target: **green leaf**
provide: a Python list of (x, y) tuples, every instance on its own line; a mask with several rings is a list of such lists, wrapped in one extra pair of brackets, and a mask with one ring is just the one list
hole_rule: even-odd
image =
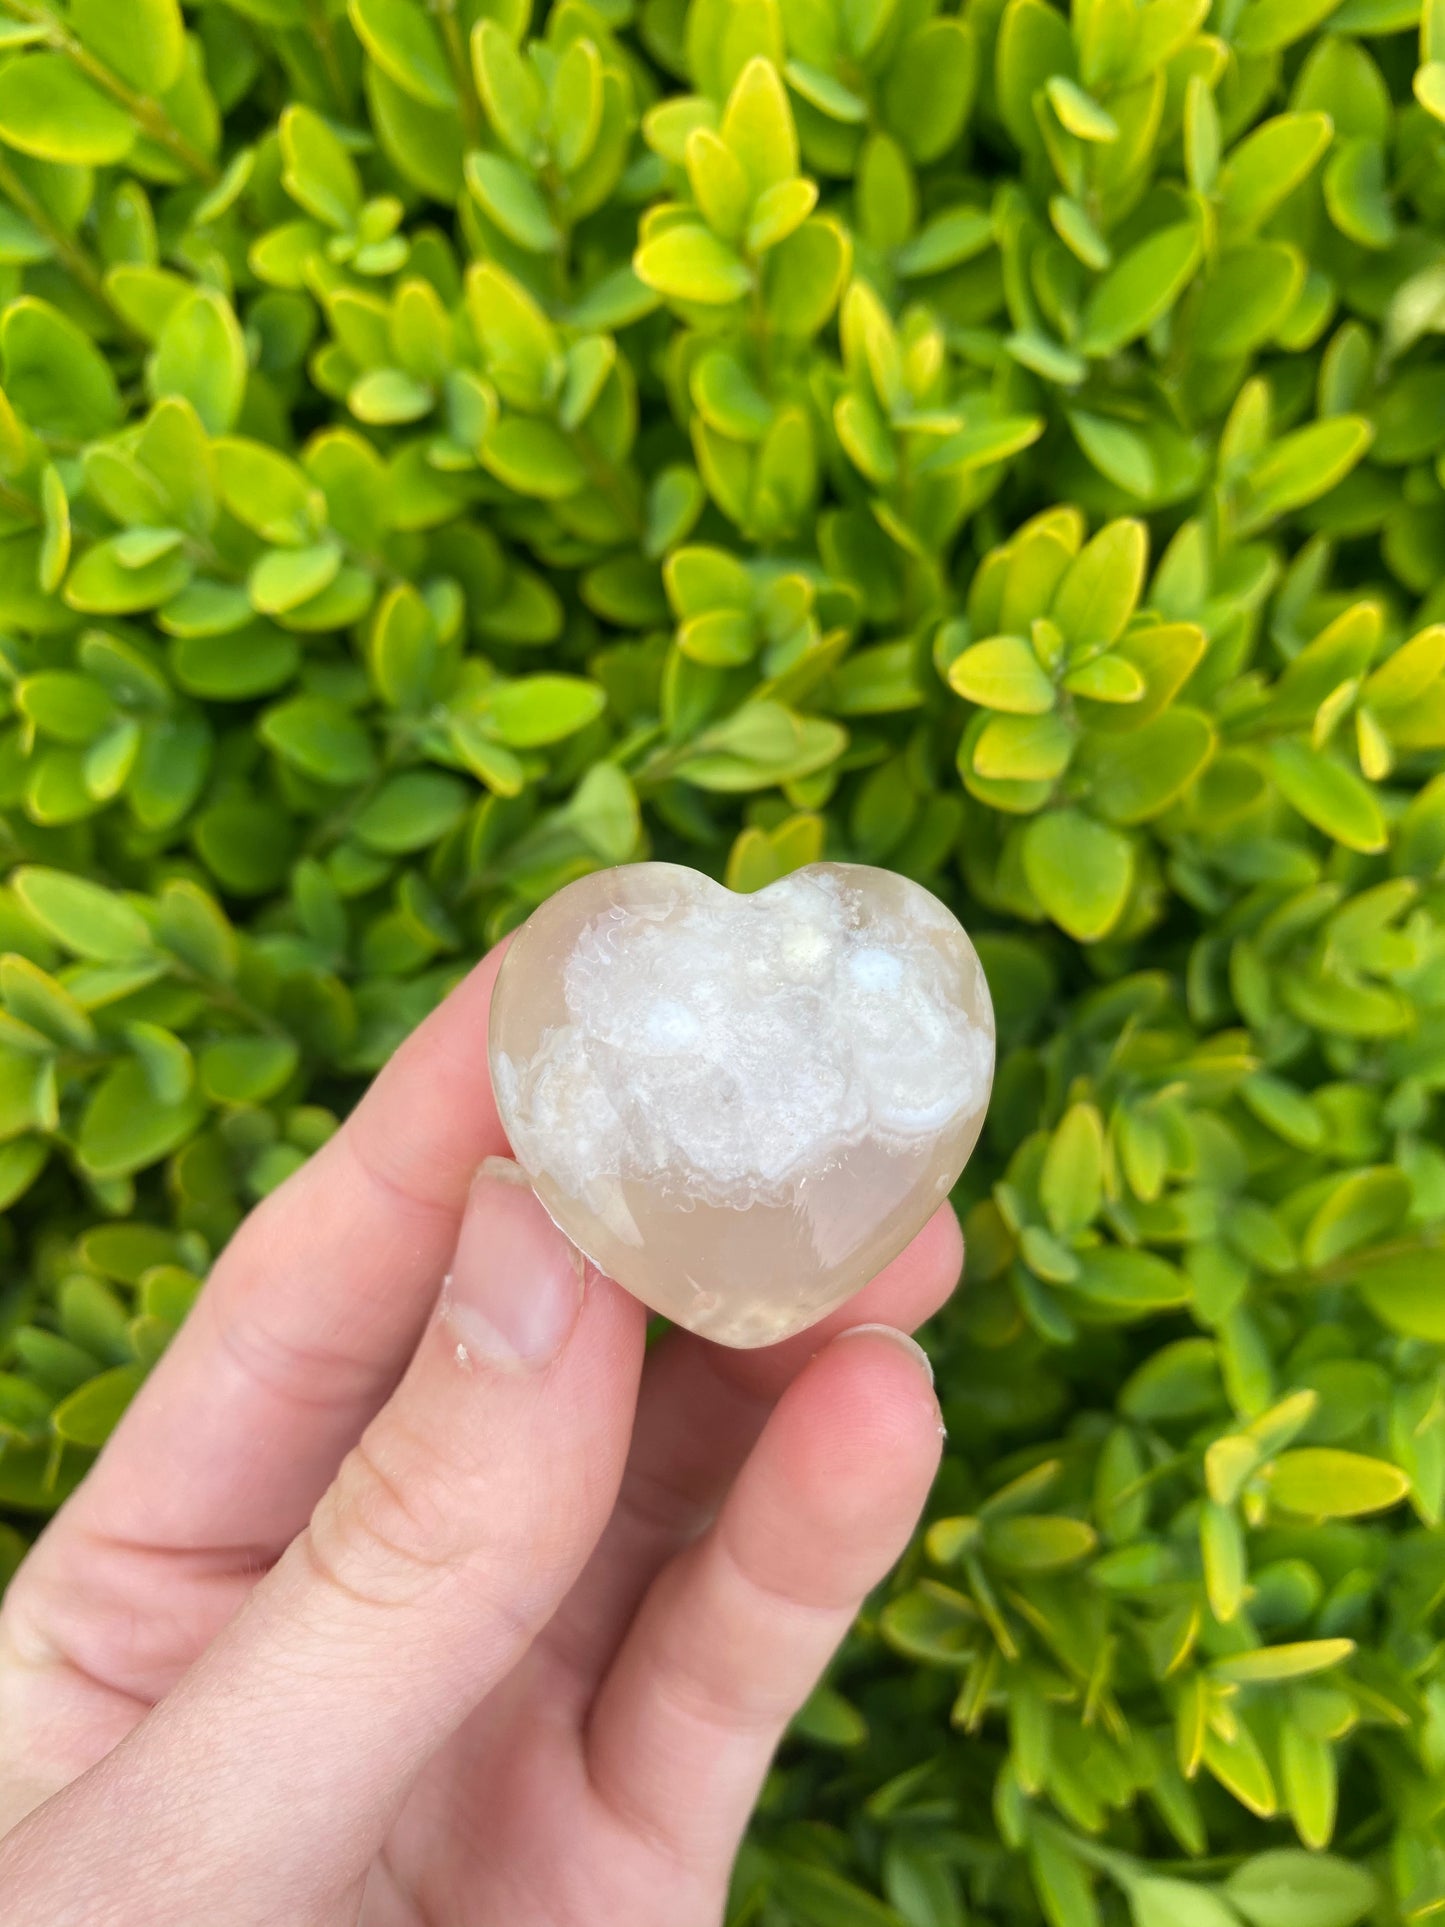
[(1025, 152), (1042, 156), (1043, 144), (1033, 103), (1036, 95), (1054, 74), (1073, 74), (1077, 59), (1066, 19), (1042, 0), (1007, 0), (998, 31), (996, 66), (997, 111), (1012, 140)]
[(477, 151), (466, 157), (466, 182), (478, 204), (504, 235), (530, 253), (545, 253), (556, 249), (562, 239), (545, 198), (533, 177), (505, 156)]
[(1339, 0), (1248, 0), (1241, 12), (1235, 34), (1235, 44), (1241, 55), (1256, 57), (1272, 54), (1300, 39), (1334, 10)]
[(1340, 415), (1297, 430), (1273, 444), (1247, 472), (1239, 521), (1241, 533), (1253, 533), (1289, 510), (1313, 501), (1343, 480), (1366, 453), (1374, 434), (1370, 423), (1360, 416)]
[(798, 171), (798, 143), (788, 96), (776, 67), (767, 58), (759, 57), (748, 62), (737, 79), (726, 104), (720, 130), (721, 136), (744, 170), (755, 198), (773, 186), (791, 179)]
[(1124, 655), (1113, 654), (1093, 657), (1067, 672), (1062, 685), (1072, 694), (1085, 697), (1092, 701), (1113, 704), (1132, 704), (1143, 699), (1148, 688), (1142, 674)]
[(143, 1065), (132, 1059), (117, 1064), (95, 1084), (81, 1118), (75, 1150), (82, 1164), (93, 1177), (102, 1180), (127, 1176), (159, 1161), (191, 1137), (205, 1112), (200, 1099), (192, 1095), (178, 1103), (167, 1103), (154, 1097)]
[(64, 55), (49, 52), (23, 54), (0, 69), (0, 142), (46, 162), (101, 166), (124, 160), (136, 141), (137, 128), (129, 113), (111, 97), (91, 84)]
[(902, 41), (888, 67), (881, 95), (884, 122), (918, 164), (939, 161), (959, 138), (970, 111), (977, 78), (976, 38), (960, 19), (947, 15), (924, 21)]
[(636, 851), (642, 826), (637, 792), (626, 774), (612, 763), (596, 763), (579, 784), (568, 808), (568, 815), (588, 847), (605, 862), (614, 864), (629, 861)]
[(1095, 736), (1079, 766), (1090, 777), (1090, 799), (1103, 817), (1120, 826), (1132, 826), (1156, 818), (1197, 780), (1214, 753), (1216, 739), (1213, 725), (1200, 711), (1181, 707), (1165, 711), (1139, 729), (1124, 735)]
[(520, 283), (491, 263), (472, 268), (466, 283), (467, 312), (487, 357), (488, 371), (502, 397), (519, 408), (538, 409), (553, 399), (561, 385), (565, 368), (560, 341), (550, 321)]
[(186, 879), (170, 881), (161, 892), (157, 931), (161, 944), (202, 976), (223, 983), (231, 981), (237, 973), (240, 955), (236, 933), (213, 898), (196, 884)]
[(57, 1044), (81, 1051), (92, 1050), (96, 1041), (95, 1028), (87, 1012), (65, 987), (26, 957), (12, 953), (0, 958), (0, 994), (6, 1011)]
[(1192, 325), (1201, 353), (1220, 358), (1247, 354), (1266, 344), (1284, 323), (1298, 297), (1305, 280), (1306, 261), (1296, 248), (1277, 242), (1248, 242), (1223, 250), (1203, 287)]
[(43, 929), (73, 955), (105, 963), (129, 963), (149, 956), (154, 948), (150, 930), (144, 918), (126, 899), (80, 876), (46, 868), (23, 867), (12, 874), (11, 885), (27, 912)]
[(538, 747), (564, 739), (594, 720), (606, 706), (605, 690), (584, 679), (560, 675), (540, 675), (508, 683), (489, 696), (488, 718), (503, 742), (514, 748)]
[(18, 707), (40, 732), (61, 742), (87, 744), (106, 729), (114, 717), (113, 705), (103, 686), (87, 677), (66, 670), (48, 670), (26, 678), (16, 688)]
[(1266, 1684), (1305, 1677), (1333, 1668), (1351, 1656), (1356, 1649), (1353, 1639), (1336, 1638), (1310, 1640), (1254, 1649), (1226, 1656), (1215, 1664), (1214, 1671), (1217, 1677), (1238, 1685)]
[(1385, 153), (1379, 140), (1359, 137), (1342, 142), (1325, 169), (1324, 190), (1326, 205), (1336, 227), (1350, 239), (1369, 249), (1384, 249), (1391, 246), (1399, 232), (1390, 199)]
[(573, 40), (560, 60), (551, 85), (550, 114), (550, 138), (556, 162), (565, 175), (577, 172), (595, 148), (603, 120), (605, 91), (602, 61), (593, 42), (581, 38)]
[(1280, 1508), (1317, 1519), (1352, 1518), (1387, 1509), (1404, 1499), (1410, 1486), (1409, 1476), (1396, 1466), (1376, 1458), (1332, 1448), (1306, 1447), (1286, 1452), (1274, 1461), (1269, 1473), (1270, 1500)]
[(1342, 1175), (1332, 1186), (1305, 1228), (1300, 1247), (1302, 1259), (1313, 1270), (1331, 1265), (1350, 1252), (1375, 1243), (1400, 1227), (1412, 1207), (1413, 1189), (1405, 1173), (1394, 1167), (1383, 1165)]
[(805, 1738), (817, 1745), (846, 1749), (862, 1745), (868, 1736), (867, 1723), (859, 1712), (840, 1694), (825, 1685), (819, 1685), (794, 1717), (789, 1733)]
[(1283, 1139), (1301, 1149), (1316, 1150), (1325, 1140), (1326, 1128), (1319, 1109), (1304, 1093), (1284, 1080), (1261, 1070), (1246, 1078), (1240, 1088), (1240, 1095), (1256, 1117)]
[(685, 223), (665, 229), (654, 239), (645, 243), (632, 259), (635, 272), (644, 283), (666, 297), (710, 306), (727, 305), (743, 297), (752, 285), (752, 274), (733, 250), (703, 226)]
[(159, 1100), (166, 1103), (180, 1103), (192, 1087), (194, 1067), (190, 1051), (174, 1034), (155, 1024), (134, 1021), (126, 1027), (126, 1041), (144, 1069), (151, 1092)]
[(1108, 646), (1120, 635), (1139, 598), (1147, 555), (1147, 535), (1142, 523), (1132, 519), (1109, 523), (1068, 565), (1052, 602), (1050, 614), (1062, 630), (1074, 657)]
[(1221, 169), (1218, 182), (1222, 218), (1228, 227), (1243, 233), (1254, 233), (1311, 171), (1330, 143), (1334, 126), (1324, 113), (1292, 113), (1280, 115), (1261, 124), (1231, 151)]
[(993, 241), (993, 224), (988, 214), (982, 209), (960, 206), (939, 214), (929, 221), (900, 248), (895, 257), (895, 267), (903, 276), (925, 276), (959, 265), (983, 252)]
[(431, 388), (401, 370), (393, 368), (376, 368), (364, 373), (348, 392), (347, 401), (352, 413), (360, 420), (371, 425), (399, 425), (419, 420), (432, 410), (436, 398)]
[(444, 110), (457, 106), (457, 87), (433, 19), (416, 0), (347, 0), (350, 21), (371, 59), (405, 92), (425, 106)]
[(1353, 1927), (1373, 1910), (1380, 1894), (1376, 1880), (1366, 1868), (1333, 1856), (1282, 1848), (1252, 1855), (1232, 1872), (1224, 1887), (1230, 1899), (1251, 1927)]
[(847, 230), (828, 218), (814, 216), (768, 254), (766, 266), (765, 306), (770, 326), (782, 335), (799, 339), (810, 338), (822, 328), (836, 309), (851, 268), (852, 250)]
[(1421, 106), (1437, 121), (1445, 121), (1445, 61), (1434, 59), (1417, 68), (1413, 76), (1412, 89)]
[(185, 55), (185, 25), (179, 0), (131, 0), (123, 14), (108, 0), (71, 0), (70, 20), (79, 37), (107, 68), (143, 95), (161, 98), (181, 79)]
[(456, 823), (467, 806), (469, 793), (464, 782), (441, 771), (417, 771), (395, 775), (367, 802), (354, 821), (354, 833), (364, 845), (383, 854), (398, 855), (428, 847)]
[(282, 182), (294, 201), (329, 228), (348, 232), (355, 224), (363, 205), (363, 192), (357, 168), (341, 142), (321, 116), (308, 107), (293, 104), (280, 116), (279, 136), (284, 165)]
[(1066, 770), (1074, 747), (1075, 733), (1067, 717), (1058, 712), (1041, 715), (1003, 715), (988, 722), (974, 746), (973, 763), (981, 777), (1019, 781), (1053, 781)]
[(1064, 128), (1081, 141), (1111, 144), (1119, 138), (1119, 127), (1113, 117), (1079, 85), (1064, 75), (1053, 75), (1047, 83), (1045, 91), (1049, 101)]
[(1056, 699), (1054, 686), (1027, 642), (1016, 636), (999, 636), (970, 646), (949, 664), (948, 681), (956, 693), (986, 708), (1024, 715), (1039, 715), (1051, 709)]
[(1095, 469), (1129, 494), (1147, 500), (1157, 492), (1159, 484), (1158, 466), (1149, 443), (1143, 435), (1119, 421), (1076, 409), (1068, 413), (1069, 425), (1080, 447)]
[(1084, 308), (1079, 346), (1082, 353), (1095, 357), (1113, 354), (1148, 330), (1172, 306), (1193, 275), (1200, 256), (1200, 232), (1191, 222), (1161, 229), (1137, 245), (1108, 272), (1090, 296)]
[(778, 1860), (772, 1865), (770, 1885), (804, 1927), (906, 1927), (898, 1914), (855, 1884), (827, 1867), (803, 1861)]
[(223, 438), (212, 444), (220, 493), (227, 510), (269, 543), (304, 545), (315, 538), (325, 521), (325, 497), (297, 464), (264, 443), (240, 438)]
[(512, 416), (501, 421), (488, 437), (481, 454), (486, 469), (519, 494), (547, 501), (562, 501), (578, 493), (588, 482), (587, 466), (569, 438), (551, 422)]
[(60, 1401), (50, 1415), (50, 1423), (56, 1437), (79, 1447), (97, 1449), (104, 1444), (144, 1379), (144, 1369), (135, 1365), (122, 1365), (98, 1375)]
[(1134, 869), (1133, 844), (1119, 832), (1075, 809), (1060, 809), (1039, 818), (1028, 826), (1023, 839), (1023, 867), (1029, 886), (1047, 915), (1080, 942), (1093, 942), (1106, 935), (1120, 918), (1132, 888)]
[(732, 150), (710, 126), (695, 127), (686, 139), (685, 158), (689, 184), (695, 199), (709, 226), (724, 240), (736, 241), (746, 221), (754, 197), (749, 177)]
[(1177, 1879), (1152, 1876), (1132, 1881), (1127, 1889), (1131, 1915), (1135, 1927), (1239, 1927), (1239, 1919), (1233, 1908), (1213, 1891), (1201, 1885)]
[(6, 396), (34, 427), (67, 440), (84, 440), (107, 433), (121, 422), (123, 410), (119, 387), (108, 362), (73, 320), (41, 300), (25, 296), (8, 304), (0, 321), (0, 351)]
[(670, 557), (663, 571), (669, 602), (680, 617), (703, 614), (719, 609), (747, 612), (752, 608), (754, 595), (752, 578), (745, 566), (725, 550), (697, 546), (679, 549)]
[(1368, 853), (1386, 849), (1389, 836), (1382, 811), (1370, 786), (1361, 777), (1328, 754), (1287, 738), (1271, 746), (1270, 763), (1280, 793), (1308, 822), (1346, 848)]
[(991, 1520), (984, 1528), (983, 1545), (987, 1558), (1014, 1571), (1036, 1573), (1057, 1571), (1089, 1556), (1097, 1547), (1097, 1534), (1086, 1522), (1070, 1518), (1028, 1515)]
[(257, 728), (261, 738), (286, 762), (321, 781), (341, 785), (352, 785), (366, 781), (377, 769), (376, 757), (370, 733), (362, 722), (336, 702), (323, 697), (298, 696), (264, 713)]
[(303, 549), (273, 549), (262, 556), (251, 570), (248, 586), (252, 606), (263, 615), (282, 615), (298, 608), (320, 593), (336, 580), (342, 561), (341, 551), (334, 543), (325, 542)]
[(818, 191), (816, 183), (796, 177), (775, 184), (759, 196), (746, 230), (745, 240), (748, 250), (756, 256), (776, 247), (803, 224), (817, 203)]
[(0, 1140), (7, 1141), (24, 1136), (34, 1130), (54, 1130), (57, 1124), (55, 1067), (53, 1059), (43, 1053), (12, 1052), (7, 1044), (0, 1044)]
[(489, 119), (504, 143), (518, 159), (529, 163), (538, 158), (538, 145), (545, 104), (540, 83), (533, 68), (494, 19), (480, 18), (473, 30), (471, 44), (472, 62), (478, 88)]
[(1049, 1927), (1099, 1927), (1102, 1919), (1084, 1863), (1052, 1834), (1038, 1830), (1029, 1841), (1029, 1866), (1031, 1877)]
[(1101, 1308), (1106, 1307), (1133, 1314), (1175, 1308), (1189, 1302), (1190, 1283), (1178, 1269), (1153, 1253), (1123, 1246), (1102, 1246), (1081, 1252), (1076, 1288)]
[(236, 425), (249, 377), (246, 344), (231, 306), (222, 296), (200, 289), (178, 302), (169, 313), (147, 368), (148, 386), (154, 400), (178, 396), (191, 403), (205, 429), (214, 435), (225, 435)]
[(1053, 1233), (1060, 1238), (1069, 1238), (1089, 1225), (1097, 1214), (1103, 1198), (1104, 1132), (1102, 1119), (1096, 1106), (1080, 1102), (1069, 1109), (1051, 1138), (1039, 1181), (1039, 1198)]
[(225, 1038), (208, 1045), (200, 1055), (198, 1067), (201, 1089), (211, 1102), (229, 1104), (258, 1104), (276, 1096), (293, 1076), (299, 1059), (296, 1045), (290, 1038), (259, 1036)]
[[(245, 701), (275, 691), (293, 680), (301, 661), (301, 651), (295, 639), (266, 623), (250, 622), (246, 627), (218, 636), (204, 635), (182, 638), (171, 647), (170, 665), (178, 685), (192, 695), (219, 702)], [(249, 598), (245, 610), (250, 615)]]
[(1424, 1250), (1381, 1260), (1362, 1269), (1356, 1279), (1357, 1288), (1375, 1316), (1391, 1330), (1436, 1343), (1445, 1342), (1445, 1294), (1439, 1289), (1439, 1264), (1437, 1254)]

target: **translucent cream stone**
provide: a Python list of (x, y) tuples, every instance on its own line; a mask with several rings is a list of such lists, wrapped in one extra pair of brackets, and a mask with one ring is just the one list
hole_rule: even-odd
[(969, 938), (951, 913), (919, 884), (864, 865), (814, 864), (753, 895), (738, 895), (684, 866), (649, 862), (593, 874), (561, 890), (534, 913), (515, 938), (499, 973), (491, 1008), (490, 1059), (496, 1098), (513, 1151), (554, 1220), (592, 1261), (655, 1310), (709, 1338), (738, 1348), (770, 1344), (809, 1326), (860, 1288), (909, 1242), (957, 1180), (983, 1125), (994, 1065), (994, 1017), (983, 970)]

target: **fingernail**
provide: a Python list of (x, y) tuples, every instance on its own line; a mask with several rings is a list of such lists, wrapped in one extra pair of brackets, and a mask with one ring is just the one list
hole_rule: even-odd
[(899, 1329), (883, 1323), (865, 1323), (847, 1328), (839, 1334), (839, 1338), (853, 1338), (862, 1335), (879, 1336), (892, 1341), (911, 1358), (926, 1376), (930, 1385), (934, 1384), (934, 1374), (931, 1362), (923, 1348), (914, 1338)]
[(549, 1217), (518, 1166), (508, 1160), (493, 1158), (480, 1167), (468, 1197), (451, 1273), (443, 1292), (442, 1311), (458, 1342), (459, 1363), (483, 1360), (510, 1371), (536, 1371), (559, 1353), (575, 1325), (582, 1304), (585, 1270), (581, 1256)]

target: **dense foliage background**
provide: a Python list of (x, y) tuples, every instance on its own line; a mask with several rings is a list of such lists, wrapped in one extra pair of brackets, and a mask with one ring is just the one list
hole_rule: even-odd
[(965, 1180), (970, 1281), (933, 1340), (952, 1440), (930, 1527), (798, 1725), (738, 1870), (734, 1918), (753, 1927), (1329, 1927), (1425, 1920), (1445, 1908), (1445, 1166), (1439, 1093), (1445, 1086), (1445, 4), (1397, 0), (965, 0), (559, 0), (536, 18), (516, 0), (0, 0), (0, 1089), (1, 1566), (80, 1475), (242, 1213), (322, 1142), (370, 1072), (485, 945), (583, 870), (657, 853), (755, 887), (820, 854), (893, 865), (935, 888), (980, 936), (1000, 1014), (1002, 1061), (987, 1140)]

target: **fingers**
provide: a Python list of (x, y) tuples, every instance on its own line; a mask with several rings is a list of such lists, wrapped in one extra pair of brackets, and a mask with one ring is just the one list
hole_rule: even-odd
[[(393, 1386), (421, 1331), (453, 1248), (469, 1182), (484, 1157), (506, 1152), (487, 1069), (487, 1013), (500, 953), (494, 951), (399, 1049), (340, 1132), (299, 1172), (253, 1212), (221, 1255), (189, 1320), (122, 1421), (99, 1462), (64, 1515), (63, 1531), (138, 1545), (223, 1555), (230, 1550), (254, 1573), (299, 1532), (340, 1459)], [(151, 1476), (158, 1463), (170, 1468), (166, 1480)]]
[(939, 1414), (926, 1370), (898, 1335), (865, 1329), (831, 1344), (784, 1394), (712, 1528), (656, 1580), (597, 1697), (586, 1738), (590, 1776), (598, 1799), (674, 1868), (702, 1879), (728, 1867), (783, 1728), (809, 1691), (866, 1595), (902, 1552), (925, 1499), (941, 1451)]
[(300, 1919), (359, 1876), (415, 1771), (518, 1659), (575, 1580), (614, 1502), (633, 1414), (645, 1324), (639, 1307), (606, 1278), (588, 1275), (528, 1188), (483, 1175), (468, 1202), (448, 1293), (395, 1394), (367, 1429), (301, 1535), (210, 1649), (121, 1746), (25, 1824), (103, 1843), (99, 1878), (113, 1883), (131, 1851), (194, 1870), (204, 1882), (176, 1918), (211, 1918), (204, 1904), (243, 1876), (255, 1887), (254, 1839), (267, 1838), (267, 1919)]
[(756, 1351), (727, 1351), (684, 1332), (674, 1332), (648, 1354), (633, 1440), (616, 1510), (581, 1581), (545, 1635), (547, 1651), (563, 1659), (579, 1697), (589, 1696), (652, 1579), (668, 1558), (700, 1534), (758, 1437), (777, 1399), (808, 1362), (837, 1334), (857, 1324), (879, 1323), (910, 1332), (940, 1309), (959, 1281), (963, 1260), (963, 1239), (951, 1206), (943, 1205), (908, 1247), (878, 1277), (819, 1326), (780, 1345)]

